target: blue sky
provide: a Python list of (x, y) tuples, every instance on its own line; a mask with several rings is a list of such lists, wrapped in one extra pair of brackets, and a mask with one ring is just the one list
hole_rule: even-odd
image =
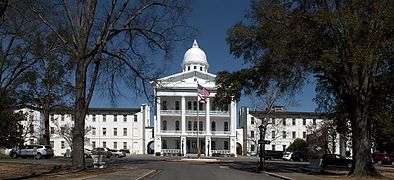
[[(195, 0), (192, 5), (193, 9), (188, 20), (191, 25), (198, 29), (198, 33), (195, 38), (198, 43), (200, 48), (205, 51), (210, 66), (208, 72), (215, 74), (220, 71), (235, 71), (241, 69), (242, 67), (246, 67), (240, 59), (237, 59), (231, 55), (225, 40), (227, 35), (227, 31), (233, 25), (238, 22), (244, 20), (244, 16), (250, 6), (250, 2), (246, 0), (228, 0), (224, 1), (218, 0)], [(315, 96), (315, 83), (305, 85), (305, 86), (295, 98), (299, 103), (299, 105), (295, 107), (287, 107), (285, 111), (313, 112), (317, 106), (312, 100)], [(166, 74), (168, 75), (181, 72), (181, 65), (185, 51), (189, 49), (192, 45), (192, 41), (188, 42), (184, 42), (177, 45), (173, 55), (173, 59), (170, 61), (163, 62), (168, 68)], [(122, 107), (129, 108), (138, 107), (147, 101), (142, 97), (136, 97), (135, 93), (130, 90), (124, 92), (125, 98), (121, 98), (115, 107)], [(114, 107), (107, 98), (103, 98), (96, 93), (92, 100), (90, 107)], [(252, 106), (249, 98), (245, 97), (238, 103), (238, 107), (245, 106)]]

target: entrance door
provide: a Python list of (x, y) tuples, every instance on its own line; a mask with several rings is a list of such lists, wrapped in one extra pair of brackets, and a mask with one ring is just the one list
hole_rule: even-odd
[(187, 153), (197, 153), (197, 141), (195, 140), (187, 140), (187, 146), (186, 144), (187, 148)]

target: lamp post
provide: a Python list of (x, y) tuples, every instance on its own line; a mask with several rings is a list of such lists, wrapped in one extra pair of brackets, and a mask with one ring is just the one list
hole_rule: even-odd
[(181, 152), (182, 157), (184, 154), (184, 150), (183, 152), (184, 146), (184, 139), (182, 139), (181, 149), (182, 147)]
[(261, 125), (257, 128), (259, 128), (260, 134), (259, 146), (260, 146), (259, 156), (260, 158), (258, 169), (259, 171), (263, 170), (263, 155), (264, 157), (263, 150), (263, 139), (264, 141), (263, 133), (264, 129), (265, 129), (263, 125)]

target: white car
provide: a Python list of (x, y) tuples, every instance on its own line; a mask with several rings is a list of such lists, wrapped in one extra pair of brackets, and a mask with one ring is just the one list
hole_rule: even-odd
[(290, 161), (291, 160), (292, 152), (284, 152), (284, 154), (282, 158), (283, 160)]
[(115, 150), (111, 149), (112, 154), (114, 157), (121, 158), (126, 156), (126, 155), (123, 151), (117, 150)]

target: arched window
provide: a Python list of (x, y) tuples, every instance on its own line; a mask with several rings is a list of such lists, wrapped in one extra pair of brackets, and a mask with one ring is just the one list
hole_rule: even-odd
[(188, 121), (188, 131), (191, 131), (192, 129), (192, 122), (190, 121)]
[(203, 122), (201, 120), (199, 123), (199, 131), (203, 131)]
[(203, 67), (200, 67), (200, 71), (203, 71)]
[(193, 126), (193, 130), (196, 131), (197, 131), (197, 121), (194, 121)]
[(162, 130), (167, 130), (167, 121), (165, 120), (163, 120), (163, 125)]
[(175, 130), (179, 130), (179, 121), (176, 121), (175, 124)]
[(188, 71), (190, 71), (190, 66), (188, 66)]
[(216, 123), (217, 122), (213, 121), (211, 123), (211, 131), (216, 131)]
[(224, 131), (228, 131), (229, 130), (228, 123), (226, 120), (224, 123)]

